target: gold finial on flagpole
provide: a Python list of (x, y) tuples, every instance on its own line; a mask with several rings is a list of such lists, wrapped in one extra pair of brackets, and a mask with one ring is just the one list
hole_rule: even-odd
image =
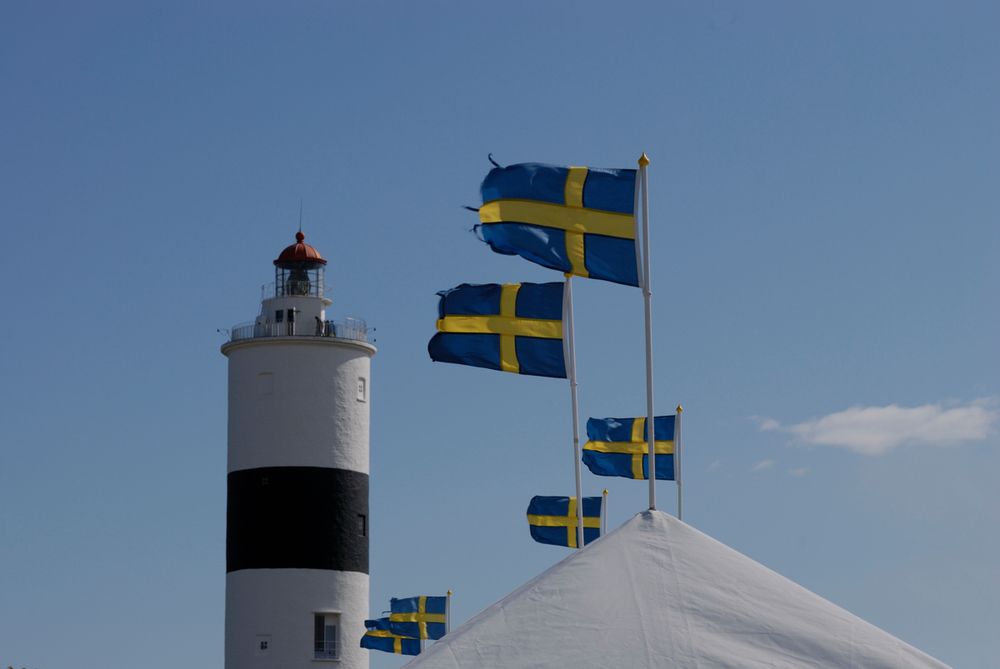
[(679, 413), (683, 413), (683, 408), (679, 403), (676, 408), (676, 412)]
[(644, 151), (641, 156), (638, 160), (639, 167), (644, 167), (650, 165), (650, 159)]

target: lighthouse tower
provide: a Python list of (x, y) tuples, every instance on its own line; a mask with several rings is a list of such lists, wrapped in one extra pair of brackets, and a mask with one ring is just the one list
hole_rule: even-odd
[(377, 349), (369, 342), (366, 324), (358, 319), (327, 320), (326, 310), (331, 304), (324, 291), (325, 259), (297, 233), (296, 243), (284, 249), (275, 261), (275, 283), (264, 287), (260, 313), (255, 321), (234, 327), (221, 352), (228, 357), (228, 499), (227, 503), (225, 669), (316, 669), (317, 663), (330, 662), (340, 669), (368, 668), (367, 652), (359, 647), (369, 609), (369, 441), (370, 361)]

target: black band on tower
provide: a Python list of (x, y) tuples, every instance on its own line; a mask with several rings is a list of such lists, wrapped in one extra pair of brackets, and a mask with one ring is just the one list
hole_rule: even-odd
[(235, 471), (228, 474), (227, 533), (227, 573), (243, 569), (272, 568), (301, 568), (369, 572), (368, 508), (369, 492), (369, 476), (355, 471), (316, 467), (268, 467)]

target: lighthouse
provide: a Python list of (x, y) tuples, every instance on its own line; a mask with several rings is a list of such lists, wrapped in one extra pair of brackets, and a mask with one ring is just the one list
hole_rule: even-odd
[(324, 282), (327, 262), (299, 231), (294, 242), (274, 259), (275, 282), (264, 286), (260, 312), (254, 321), (235, 326), (221, 350), (228, 359), (228, 438), (225, 655), (225, 669), (313, 669), (326, 661), (340, 669), (368, 668), (367, 652), (359, 647), (369, 609), (369, 434), (372, 346), (365, 322), (358, 319), (329, 320), (326, 311), (331, 304)]

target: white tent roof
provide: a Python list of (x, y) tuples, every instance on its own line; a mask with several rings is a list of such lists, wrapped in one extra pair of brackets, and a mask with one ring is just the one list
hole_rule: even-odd
[(446, 669), (552, 667), (597, 668), (760, 668), (797, 667), (921, 669), (947, 667), (942, 663), (665, 513), (649, 510), (639, 514), (607, 536), (574, 553), (455, 630), (405, 666), (412, 669)]

